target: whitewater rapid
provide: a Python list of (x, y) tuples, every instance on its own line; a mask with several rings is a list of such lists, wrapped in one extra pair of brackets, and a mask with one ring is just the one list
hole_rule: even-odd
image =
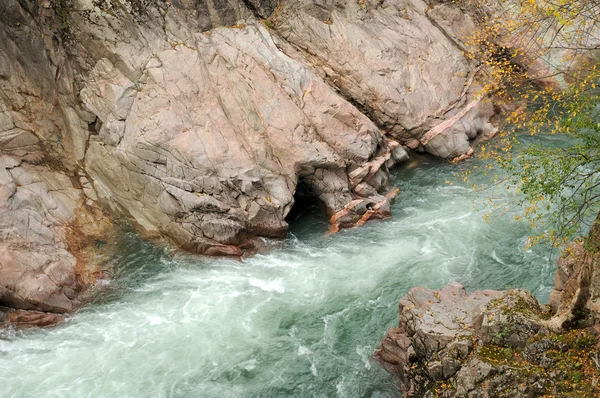
[[(224, 259), (213, 259), (175, 254), (144, 242), (129, 231), (114, 248), (115, 279), (112, 283), (112, 292), (70, 317), (66, 323), (53, 329), (3, 332), (0, 339), (0, 397), (367, 397), (398, 397), (399, 391), (392, 378), (370, 359), (387, 328), (397, 325), (397, 301), (412, 287), (420, 285), (436, 289), (453, 280), (463, 283), (468, 289), (520, 287), (530, 289), (544, 302), (551, 288), (554, 269), (553, 253), (544, 245), (526, 249), (527, 238), (533, 233), (525, 221), (514, 221), (509, 213), (487, 222), (482, 217), (488, 210), (483, 205), (490, 190), (478, 191), (458, 181), (448, 185), (456, 166), (428, 160), (414, 168), (398, 168), (392, 182), (402, 190), (393, 207), (394, 218), (328, 236), (326, 219), (318, 214), (304, 214), (292, 223), (290, 237), (268, 253), (239, 261)], [(489, 184), (490, 178), (483, 175), (483, 168), (472, 162), (462, 166), (473, 169), (470, 183)], [(501, 190), (507, 203), (516, 203), (517, 198), (507, 190)]]

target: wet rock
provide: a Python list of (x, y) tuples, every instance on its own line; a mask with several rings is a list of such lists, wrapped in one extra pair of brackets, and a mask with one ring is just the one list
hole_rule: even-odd
[(64, 322), (64, 317), (58, 314), (36, 311), (16, 310), (5, 308), (0, 308), (0, 328), (5, 327), (11, 327), (19, 329), (38, 327), (46, 327), (59, 325)]

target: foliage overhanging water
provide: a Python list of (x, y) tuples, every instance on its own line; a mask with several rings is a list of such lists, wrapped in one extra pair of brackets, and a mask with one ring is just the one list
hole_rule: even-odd
[[(117, 296), (86, 308), (71, 317), (67, 323), (54, 329), (10, 333), (0, 340), (0, 397), (17, 397), (391, 397), (399, 395), (395, 382), (370, 357), (388, 328), (397, 325), (397, 300), (413, 286), (439, 288), (451, 281), (461, 281), (469, 290), (520, 287), (532, 290), (541, 300), (546, 302), (555, 268), (551, 250), (541, 246), (525, 250), (527, 238), (532, 232), (526, 221), (515, 221), (506, 213), (487, 224), (482, 217), (487, 210), (480, 207), (489, 191), (475, 192), (466, 186), (445, 184), (457, 167), (428, 160), (413, 169), (399, 168), (393, 181), (402, 190), (393, 207), (394, 218), (326, 237), (327, 223), (323, 217), (307, 214), (293, 223), (289, 237), (279, 249), (241, 261), (172, 255), (141, 241), (134, 233), (127, 233), (115, 249)], [(470, 162), (471, 181), (483, 186), (490, 182), (476, 162)], [(506, 200), (516, 202), (516, 198), (503, 189)]]

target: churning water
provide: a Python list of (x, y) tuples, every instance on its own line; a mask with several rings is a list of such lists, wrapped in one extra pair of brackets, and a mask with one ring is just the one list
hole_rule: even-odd
[[(397, 300), (412, 287), (420, 285), (438, 289), (448, 282), (459, 281), (469, 289), (520, 287), (532, 290), (542, 301), (547, 300), (555, 265), (547, 246), (525, 250), (527, 238), (532, 232), (526, 222), (514, 221), (509, 214), (502, 214), (488, 224), (482, 217), (489, 210), (482, 206), (490, 191), (478, 192), (461, 183), (447, 184), (457, 166), (427, 160), (414, 168), (398, 168), (393, 183), (402, 189), (391, 220), (370, 223), (361, 228), (327, 236), (327, 221), (318, 215), (304, 215), (293, 223), (289, 239), (265, 255), (258, 255), (242, 261), (173, 255), (140, 240), (134, 233), (127, 233), (115, 248), (114, 261), (117, 271), (114, 294), (74, 314), (65, 324), (53, 329), (12, 332), (0, 340), (0, 397), (327, 397), (398, 397), (400, 392), (392, 379), (370, 357), (388, 328), (397, 325)], [(471, 181), (484, 186), (491, 183), (476, 160), (462, 166), (472, 169)], [(518, 200), (504, 188), (499, 189), (508, 203)]]

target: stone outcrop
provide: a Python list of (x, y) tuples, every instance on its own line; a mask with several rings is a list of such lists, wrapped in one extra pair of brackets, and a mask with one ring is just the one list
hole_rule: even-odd
[[(92, 187), (92, 183), (84, 169), (75, 165), (85, 152), (87, 125), (83, 126), (74, 107), (71, 71), (56, 66), (62, 64), (66, 55), (62, 49), (52, 45), (53, 37), (45, 34), (40, 25), (31, 15), (32, 10), (15, 1), (7, 1), (0, 6), (0, 117), (0, 305), (27, 310), (69, 312), (85, 300), (86, 294), (94, 284), (103, 262), (97, 246), (108, 238), (112, 225), (101, 209)], [(37, 323), (48, 323), (38, 319)]]
[[(77, 179), (77, 189), (66, 173), (50, 169), (47, 164), (34, 165), (13, 156), (0, 155), (0, 282), (0, 300), (2, 304), (17, 308), (61, 312), (73, 310), (80, 292), (94, 279), (99, 257), (89, 254), (98, 243), (107, 239), (106, 234), (112, 227), (100, 210), (85, 202), (85, 197)], [(90, 183), (82, 175), (81, 180), (84, 186)]]
[(168, 238), (180, 247), (196, 253), (239, 256), (254, 251), (258, 237), (284, 237), (287, 230), (286, 217), (299, 195), (312, 196), (322, 204), (335, 230), (390, 216), (390, 200), (398, 193), (388, 186), (389, 168), (407, 159), (407, 147), (449, 159), (470, 152), (473, 140), (493, 129), (489, 121), (494, 108), (476, 96), (475, 66), (461, 54), (461, 30), (471, 23), (465, 13), (449, 4), (429, 4), (416, 0), (375, 1), (175, 0), (5, 0), (0, 5), (0, 304), (27, 310), (67, 312), (76, 307), (101, 271), (102, 256), (97, 255), (113, 228), (110, 221), (125, 216), (147, 233)]
[(461, 360), (466, 359), (474, 348), (475, 332), (474, 323), (478, 322), (483, 311), (489, 302), (501, 296), (503, 292), (493, 291), (479, 291), (470, 296), (460, 284), (454, 282), (437, 291), (419, 287), (413, 289), (399, 301), (399, 328), (391, 329), (375, 354), (389, 371), (400, 376), (404, 392), (409, 396), (422, 396), (431, 389), (436, 381), (448, 379), (454, 376), (461, 367)]
[(586, 241), (570, 245), (559, 260), (554, 289), (550, 297), (550, 306), (542, 306), (530, 292), (517, 289), (504, 292), (492, 291), (479, 291), (469, 295), (459, 284), (451, 284), (438, 291), (415, 287), (399, 302), (399, 328), (390, 329), (375, 355), (387, 370), (399, 377), (403, 391), (407, 397), (518, 397), (563, 396), (596, 397), (600, 392), (600, 341), (597, 306), (597, 277), (598, 251), (598, 229), (596, 225)]
[(599, 341), (597, 329), (555, 330), (551, 328), (550, 315), (529, 292), (517, 289), (504, 292), (482, 290), (469, 295), (460, 284), (451, 284), (438, 291), (421, 288), (412, 289), (400, 302), (400, 327), (389, 330), (375, 356), (388, 371), (399, 376), (403, 392), (408, 397), (519, 397), (564, 396), (596, 397), (600, 392), (597, 384), (600, 380)]
[(467, 153), (473, 139), (494, 129), (489, 120), (494, 112), (491, 102), (481, 101), (476, 95), (477, 85), (473, 83), (477, 69), (463, 54), (464, 47), (460, 41), (460, 35), (467, 32), (466, 26), (474, 26), (469, 17), (459, 9), (447, 4), (431, 4), (418, 0), (378, 1), (355, 1), (335, 0), (319, 3), (309, 0), (283, 2), (272, 18), (274, 27), (286, 41), (301, 51), (322, 77), (355, 103), (385, 131), (410, 149), (420, 149), (443, 158), (453, 158)]
[[(192, 48), (182, 45), (159, 52), (149, 62), (137, 84), (116, 71), (108, 59), (102, 59), (91, 73), (92, 78), (80, 93), (84, 103), (104, 120), (98, 139), (92, 139), (86, 156), (86, 168), (93, 177), (101, 197), (114, 199), (148, 229), (156, 228), (167, 233), (181, 246), (198, 253), (213, 252), (241, 255), (239, 248), (252, 236), (284, 237), (287, 229), (285, 217), (293, 204), (296, 187), (300, 184), (333, 214), (355, 199), (361, 198), (361, 204), (354, 209), (355, 219), (363, 214), (368, 204), (382, 202), (387, 188), (387, 166), (396, 163), (390, 152), (395, 148), (368, 118), (339, 96), (307, 67), (289, 58), (274, 46), (266, 29), (260, 25), (235, 29), (213, 29), (210, 35), (198, 34)], [(387, 161), (371, 168), (360, 181), (366, 186), (359, 192), (349, 184), (348, 174), (372, 159), (387, 155)], [(110, 113), (109, 109), (118, 109), (120, 114)], [(112, 90), (114, 98), (103, 93)]]
[(600, 324), (600, 217), (592, 227), (587, 238), (570, 244), (566, 248), (563, 254), (557, 261), (557, 269), (554, 280), (554, 287), (550, 294), (550, 305), (556, 315), (553, 318), (553, 327), (558, 328), (569, 328), (583, 324)]

